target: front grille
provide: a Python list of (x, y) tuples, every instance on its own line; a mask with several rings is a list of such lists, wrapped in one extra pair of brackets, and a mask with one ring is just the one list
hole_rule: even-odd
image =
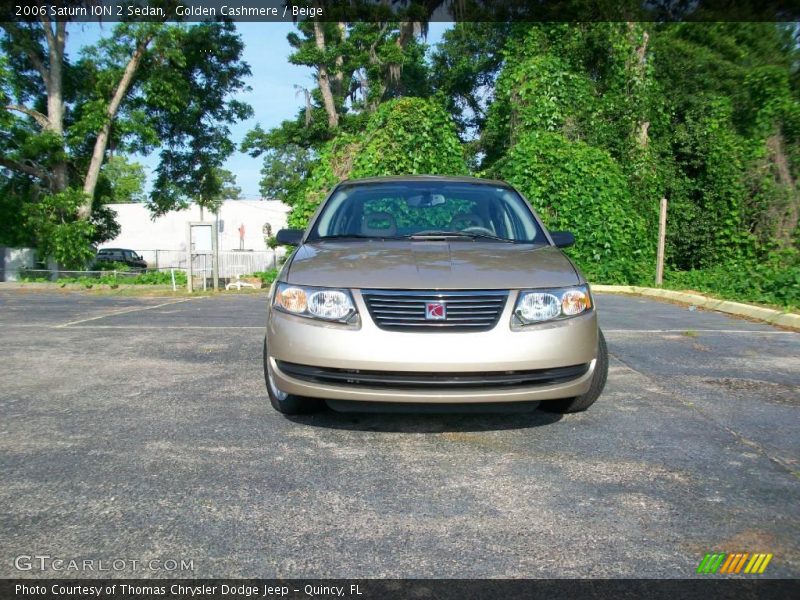
[(519, 371), (459, 372), (414, 372), (363, 370), (317, 367), (277, 361), (278, 368), (288, 376), (305, 381), (316, 383), (357, 386), (374, 388), (379, 387), (415, 389), (435, 389), (439, 390), (473, 388), (484, 388), (541, 385), (563, 383), (577, 378), (588, 372), (589, 364), (583, 364), (557, 368)]
[[(362, 294), (372, 318), (379, 328), (392, 331), (487, 331), (495, 326), (504, 308), (508, 294), (506, 290), (470, 291), (362, 290)], [(440, 302), (445, 304), (446, 318), (442, 320), (431, 320), (426, 317), (426, 305), (431, 302)]]

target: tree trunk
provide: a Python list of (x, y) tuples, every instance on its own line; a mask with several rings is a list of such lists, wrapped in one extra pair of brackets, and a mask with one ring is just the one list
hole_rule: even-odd
[[(646, 84), (647, 70), (647, 52), (649, 37), (648, 31), (642, 31), (641, 45), (636, 46), (635, 53), (635, 59), (632, 69), (632, 74), (637, 88), (644, 89)], [(637, 146), (641, 149), (646, 149), (649, 141), (649, 129), (650, 123), (643, 115), (637, 124), (634, 136)], [(635, 34), (636, 24), (629, 22), (627, 28), (632, 38)]]
[[(63, 91), (63, 69), (64, 51), (67, 35), (65, 22), (57, 22), (54, 32), (48, 16), (42, 16), (41, 20), (48, 46), (49, 57), (45, 83), (47, 91), (47, 115), (48, 125), (46, 129), (58, 136), (63, 144), (63, 120), (64, 114)], [(51, 191), (57, 193), (65, 190), (68, 184), (67, 162), (63, 160), (53, 165), (50, 186)]]
[[(334, 129), (338, 128), (339, 118), (331, 88), (331, 83), (327, 67), (323, 62), (318, 65), (318, 83), (323, 99), (324, 106), (328, 117), (328, 126)], [(324, 53), (326, 46), (324, 32), (320, 23), (314, 20), (314, 32), (317, 48)]]
[[(64, 51), (67, 35), (65, 22), (57, 22), (54, 27), (47, 14), (43, 14), (39, 20), (47, 45), (47, 61), (43, 60), (31, 44), (26, 50), (27, 56), (41, 77), (47, 94), (46, 105), (47, 115), (25, 106), (12, 104), (5, 106), (6, 110), (20, 112), (34, 119), (43, 131), (52, 132), (59, 140), (63, 148), (64, 118), (63, 83), (63, 69)], [(63, 191), (68, 186), (68, 173), (67, 162), (63, 160), (52, 165), (46, 170), (30, 161), (23, 163), (9, 159), (3, 159), (2, 166), (41, 179), (46, 185), (50, 192), (57, 193)], [(12, 40), (21, 32), (7, 22), (4, 26)]]
[(786, 150), (782, 133), (779, 128), (776, 133), (769, 137), (766, 142), (768, 157), (774, 176), (774, 180), (785, 193), (783, 198), (772, 201), (767, 207), (762, 217), (768, 238), (777, 241), (781, 248), (792, 248), (794, 241), (792, 237), (800, 219), (800, 196), (797, 191), (797, 183), (790, 170), (788, 156)]
[(112, 122), (118, 112), (119, 107), (131, 84), (136, 71), (147, 48), (153, 37), (148, 36), (142, 39), (138, 44), (126, 67), (110, 101), (106, 111), (105, 121), (96, 138), (89, 167), (85, 178), (83, 190), (86, 197), (85, 203), (79, 208), (78, 215), (80, 219), (88, 219), (91, 214), (94, 194), (110, 136)]
[[(333, 75), (333, 81), (332, 92), (336, 98), (341, 102), (344, 96), (344, 74), (343, 70), (344, 64), (344, 56), (340, 54), (336, 57), (335, 62), (336, 70)], [(343, 43), (346, 39), (347, 34), (345, 22), (339, 22), (337, 25), (340, 37), (339, 43)]]

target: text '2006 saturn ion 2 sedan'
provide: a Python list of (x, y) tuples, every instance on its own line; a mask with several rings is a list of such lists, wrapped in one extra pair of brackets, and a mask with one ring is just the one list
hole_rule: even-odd
[(575, 242), (570, 232), (548, 232), (524, 198), (512, 187), (500, 181), (431, 176), (373, 178), (342, 182), (331, 192), (305, 230), (280, 230), (278, 242), (299, 246), (285, 263), (270, 292), (263, 360), (268, 394), (274, 409), (286, 414), (305, 412), (327, 405), (338, 410), (412, 409), (498, 410), (535, 405), (556, 412), (576, 412), (591, 406), (601, 393), (607, 377), (608, 357), (588, 283), (560, 248)]

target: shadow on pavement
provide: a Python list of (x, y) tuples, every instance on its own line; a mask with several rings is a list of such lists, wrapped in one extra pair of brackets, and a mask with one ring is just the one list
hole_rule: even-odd
[(466, 414), (455, 412), (444, 413), (376, 412), (337, 412), (331, 409), (312, 414), (287, 416), (288, 419), (296, 423), (316, 427), (343, 430), (408, 433), (476, 432), (524, 429), (550, 425), (560, 420), (562, 415), (540, 411), (530, 407), (526, 412), (516, 412), (504, 414), (492, 413), (482, 413)]

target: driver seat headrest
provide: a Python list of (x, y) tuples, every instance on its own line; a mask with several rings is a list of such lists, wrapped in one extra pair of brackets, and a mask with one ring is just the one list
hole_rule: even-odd
[(361, 226), (361, 234), (371, 236), (382, 236), (391, 237), (396, 235), (397, 231), (397, 225), (394, 216), (387, 212), (374, 212), (363, 215)]

